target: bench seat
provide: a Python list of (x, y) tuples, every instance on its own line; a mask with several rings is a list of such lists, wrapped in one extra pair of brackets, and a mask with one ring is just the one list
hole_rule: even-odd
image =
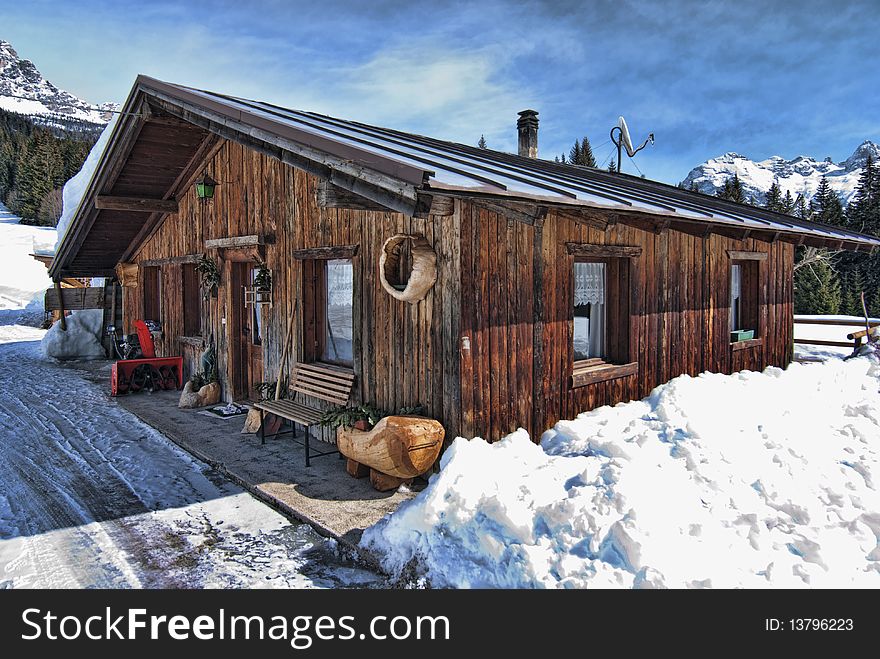
[(322, 416), (322, 412), (314, 408), (289, 400), (284, 399), (275, 401), (263, 401), (258, 403), (254, 403), (253, 406), (265, 412), (308, 426), (317, 424)]
[[(293, 395), (299, 394), (339, 405), (346, 405), (349, 400), (354, 381), (354, 374), (350, 371), (323, 364), (296, 363), (290, 390)], [(302, 443), (305, 449), (305, 465), (309, 467), (312, 454), (310, 447), (310, 428), (320, 423), (324, 410), (316, 406), (291, 399), (259, 401), (253, 404), (254, 408), (260, 411), (260, 425), (259, 432), (261, 444), (265, 444), (265, 418), (268, 413), (293, 423), (291, 432), (296, 442), (296, 424), (303, 425), (306, 437)], [(339, 454), (337, 450), (314, 453), (315, 457), (326, 455)], [(287, 433), (275, 433), (274, 437)]]

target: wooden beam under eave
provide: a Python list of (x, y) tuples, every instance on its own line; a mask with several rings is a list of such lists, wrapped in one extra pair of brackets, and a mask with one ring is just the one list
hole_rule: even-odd
[(367, 198), (333, 184), (328, 180), (321, 180), (316, 190), (316, 200), (318, 208), (331, 209), (344, 209), (389, 212), (391, 209)]
[(413, 218), (426, 219), (431, 216), (451, 216), (454, 212), (454, 199), (450, 196), (445, 195), (431, 194), (421, 192), (417, 194), (417, 201), (415, 210), (413, 214)]
[(472, 202), (490, 211), (499, 214), (518, 222), (529, 225), (535, 225), (536, 221), (541, 221), (545, 218), (548, 211), (547, 206), (528, 203), (522, 203), (474, 198)]
[(178, 204), (176, 200), (172, 199), (162, 199), (130, 197), (103, 195), (97, 195), (94, 204), (96, 209), (155, 213), (153, 212), (165, 213), (178, 213)]
[[(610, 224), (609, 218), (610, 214), (606, 213), (600, 213), (593, 211), (564, 211), (556, 207), (554, 210), (558, 219), (563, 220), (568, 220), (602, 230), (605, 230)], [(620, 217), (615, 219), (620, 222)]]

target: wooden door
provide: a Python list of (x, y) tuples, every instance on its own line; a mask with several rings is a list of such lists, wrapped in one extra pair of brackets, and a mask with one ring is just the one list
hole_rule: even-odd
[(262, 308), (254, 305), (245, 306), (245, 289), (251, 286), (256, 272), (256, 264), (249, 262), (232, 262), (231, 267), (231, 290), (232, 296), (230, 334), (230, 380), (234, 400), (258, 400), (259, 393), (254, 389), (255, 385), (263, 380), (263, 366), (262, 347), (263, 337)]

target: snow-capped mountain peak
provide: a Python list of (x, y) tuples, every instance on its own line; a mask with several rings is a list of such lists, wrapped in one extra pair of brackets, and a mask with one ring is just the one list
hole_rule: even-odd
[(0, 39), (0, 108), (10, 111), (30, 116), (68, 121), (80, 121), (95, 124), (106, 124), (110, 117), (108, 110), (117, 109), (117, 104), (109, 103), (96, 107), (69, 93), (60, 89), (44, 78), (31, 60), (21, 58), (9, 42)]
[(829, 156), (820, 161), (810, 156), (798, 156), (790, 160), (777, 155), (761, 161), (755, 161), (735, 152), (729, 152), (709, 160), (694, 168), (682, 182), (684, 187), (689, 188), (693, 185), (704, 194), (715, 195), (729, 178), (737, 175), (742, 183), (747, 197), (754, 203), (762, 203), (765, 195), (775, 180), (784, 194), (789, 191), (794, 199), (802, 194), (808, 201), (815, 192), (823, 176), (827, 178), (833, 190), (837, 192), (844, 204), (848, 203), (855, 192), (860, 176), (869, 154), (880, 164), (880, 145), (870, 140), (865, 140), (848, 159), (835, 164)]
[(868, 155), (870, 155), (875, 163), (880, 163), (880, 145), (870, 140), (865, 140), (854, 152), (851, 156), (841, 163), (847, 171), (852, 171), (864, 168)]

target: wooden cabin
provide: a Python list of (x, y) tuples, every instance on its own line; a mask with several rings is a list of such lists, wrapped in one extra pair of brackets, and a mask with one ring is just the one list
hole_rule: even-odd
[[(497, 439), (522, 426), (536, 439), (556, 421), (599, 406), (640, 398), (674, 376), (788, 365), (793, 351), (793, 264), (798, 244), (868, 251), (880, 244), (878, 239), (624, 175), (537, 159), (537, 112), (523, 111), (518, 123), (520, 155), (507, 154), (184, 87), (140, 76), (51, 269), (54, 278), (123, 274), (125, 328), (140, 318), (162, 322), (158, 355), (183, 354), (193, 370), (206, 343), (214, 343), (226, 400), (255, 399), (257, 383), (276, 379), (289, 323), (293, 323), (293, 362), (325, 362), (355, 374), (354, 400), (391, 410), (417, 404), (443, 423), (448, 435)], [(204, 256), (218, 267), (220, 284), (209, 292), (201, 285), (197, 264)], [(252, 304), (261, 267), (272, 275), (270, 304)], [(199, 198), (205, 175), (217, 183), (210, 198)]]

